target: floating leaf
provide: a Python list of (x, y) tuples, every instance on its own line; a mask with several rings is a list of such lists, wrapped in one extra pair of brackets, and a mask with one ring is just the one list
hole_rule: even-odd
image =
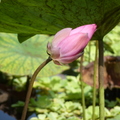
[(42, 114), (38, 114), (38, 116), (39, 120), (44, 120), (46, 116), (47, 115)]
[[(1, 33), (0, 36), (0, 69), (1, 71), (9, 73), (15, 75), (32, 75), (36, 68), (44, 61), (48, 58), (48, 56), (46, 52), (46, 47), (48, 40), (50, 40), (53, 38), (46, 35), (37, 35), (31, 38), (27, 41), (26, 41), (21, 44), (19, 43), (17, 39), (17, 35), (13, 34), (9, 34)], [(44, 77), (54, 75), (59, 73), (67, 67), (55, 65), (53, 62), (51, 62), (43, 69), (39, 75), (40, 76)]]
[(48, 115), (49, 120), (57, 120), (58, 114), (54, 112), (50, 112)]
[(120, 120), (120, 114), (118, 115), (117, 115), (112, 118), (105, 119), (108, 120)]

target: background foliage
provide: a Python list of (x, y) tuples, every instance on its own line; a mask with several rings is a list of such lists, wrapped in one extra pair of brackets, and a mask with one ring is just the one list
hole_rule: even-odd
[[(37, 93), (37, 94), (36, 98), (31, 98), (30, 101), (29, 107), (29, 111), (36, 112), (38, 115), (36, 117), (32, 117), (30, 120), (73, 120), (83, 120), (82, 115), (81, 95), (81, 90), (80, 86), (81, 84), (79, 81), (79, 77), (69, 76), (65, 77), (67, 78), (61, 79), (60, 77), (56, 76), (57, 77), (47, 78), (40, 78), (35, 81), (34, 85), (34, 89), (36, 89)], [(106, 120), (119, 120), (120, 118), (120, 99), (117, 99), (115, 105), (114, 103), (112, 107), (111, 104), (114, 102), (112, 101), (106, 100), (107, 102), (105, 110), (105, 114)], [(84, 85), (84, 92), (87, 109), (86, 107), (86, 116), (87, 120), (92, 120), (92, 99), (93, 99), (92, 95), (93, 89), (92, 87), (85, 84)], [(99, 120), (99, 107), (97, 106), (95, 108), (95, 118)], [(24, 103), (19, 101), (19, 102), (11, 106), (14, 107), (20, 107), (24, 105)], [(97, 105), (99, 100), (97, 96)], [(97, 91), (97, 95), (98, 97), (98, 93)]]

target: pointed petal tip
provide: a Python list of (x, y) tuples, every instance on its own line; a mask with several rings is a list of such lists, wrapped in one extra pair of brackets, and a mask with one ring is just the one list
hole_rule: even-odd
[(96, 30), (97, 26), (96, 24), (95, 24), (91, 24)]

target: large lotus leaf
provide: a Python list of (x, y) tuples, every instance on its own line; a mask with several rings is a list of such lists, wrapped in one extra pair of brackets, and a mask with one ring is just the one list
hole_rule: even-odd
[[(43, 62), (48, 58), (48, 56), (46, 52), (46, 47), (48, 40), (52, 40), (50, 39), (53, 38), (46, 35), (36, 35), (29, 40), (24, 42), (20, 44), (17, 39), (17, 35), (13, 34), (9, 34), (1, 33), (0, 36), (0, 70), (4, 72), (6, 72), (13, 75), (32, 75), (36, 68)], [(52, 62), (51, 62), (39, 73), (39, 77), (40, 76), (44, 77), (54, 75), (59, 73), (69, 67), (60, 66), (56, 65)]]
[(93, 39), (100, 39), (106, 34), (119, 22), (120, 18), (120, 0), (28, 0), (2, 0), (0, 4), (0, 32), (17, 33), (19, 34), (18, 37), (20, 41), (21, 42), (35, 34), (54, 34), (61, 29), (66, 27), (70, 27), (74, 28), (81, 25), (95, 23), (98, 25), (98, 29)]

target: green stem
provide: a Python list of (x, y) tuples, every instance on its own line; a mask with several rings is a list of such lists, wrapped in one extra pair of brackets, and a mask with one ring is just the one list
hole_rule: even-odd
[(104, 60), (103, 56), (104, 58), (103, 53), (103, 39), (102, 39), (100, 40), (99, 41), (99, 75), (98, 73), (99, 77), (99, 110), (100, 120), (104, 120)]
[(84, 89), (84, 85), (82, 79), (82, 73), (83, 59), (83, 55), (81, 56), (80, 67), (80, 74), (81, 88), (81, 93), (82, 101), (83, 115), (83, 120), (86, 120), (86, 116), (85, 111), (86, 107), (85, 102)]
[(29, 100), (31, 95), (33, 84), (35, 80), (37, 75), (44, 66), (52, 60), (50, 57), (40, 65), (35, 71), (31, 78), (31, 79), (28, 90), (25, 102), (25, 104), (22, 114), (21, 120), (25, 120), (27, 112), (28, 104), (29, 104)]
[(96, 41), (96, 45), (95, 56), (94, 69), (93, 83), (93, 111), (92, 120), (95, 120), (95, 113), (96, 99), (96, 84), (97, 76), (98, 62), (97, 55), (98, 57), (98, 41)]
[(91, 42), (89, 42), (89, 63), (90, 63), (91, 51)]

